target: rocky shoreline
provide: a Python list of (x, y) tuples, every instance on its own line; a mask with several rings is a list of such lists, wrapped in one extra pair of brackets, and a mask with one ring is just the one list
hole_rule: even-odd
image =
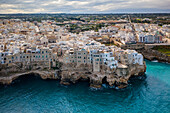
[(160, 62), (165, 62), (170, 63), (170, 56), (168, 56), (156, 50), (148, 49), (144, 49), (140, 50), (136, 50), (143, 55), (145, 59), (152, 61), (154, 60), (158, 60)]
[(59, 79), (57, 75), (56, 77), (56, 72), (51, 70), (52, 71), (30, 71), (18, 73), (12, 74), (6, 77), (0, 77), (0, 83), (5, 85), (9, 85), (10, 84), (16, 79), (22, 76), (28, 75), (32, 75), (39, 76), (43, 79)]
[[(145, 64), (141, 66), (139, 65), (129, 65), (127, 69), (124, 71), (125, 75), (118, 75), (115, 73), (105, 73), (107, 72), (93, 73), (92, 71), (85, 69), (81, 69), (84, 71), (80, 71), (79, 67), (78, 69), (77, 67), (74, 71), (70, 69), (68, 69), (66, 70), (61, 72), (61, 84), (69, 85), (71, 83), (75, 83), (81, 79), (85, 80), (89, 80), (90, 86), (91, 87), (97, 88), (101, 88), (101, 87), (103, 83), (107, 83), (110, 86), (117, 86), (119, 88), (123, 88), (127, 87), (129, 78), (133, 76), (139, 76), (144, 75), (144, 74), (146, 70), (146, 64)], [(89, 67), (87, 66), (81, 66), (84, 67)]]
[(144, 75), (144, 74), (146, 70), (146, 66), (145, 62), (143, 66), (137, 65), (129, 65), (128, 68), (124, 71), (125, 75), (118, 75), (115, 73), (108, 73), (102, 72), (98, 73), (94, 73), (89, 70), (85, 69), (88, 66), (82, 66), (78, 68), (70, 68), (59, 70), (35, 70), (24, 72), (20, 72), (13, 74), (7, 73), (11, 75), (10, 76), (6, 76), (0, 77), (0, 83), (9, 85), (10, 84), (16, 79), (21, 76), (32, 74), (36, 76), (40, 76), (43, 79), (51, 79), (60, 80), (60, 84), (67, 85), (74, 84), (80, 81), (88, 81), (90, 85), (90, 87), (97, 88), (101, 88), (103, 83), (107, 83), (110, 86), (115, 86), (119, 88), (124, 88), (128, 86), (128, 81), (130, 77), (135, 76), (139, 76)]

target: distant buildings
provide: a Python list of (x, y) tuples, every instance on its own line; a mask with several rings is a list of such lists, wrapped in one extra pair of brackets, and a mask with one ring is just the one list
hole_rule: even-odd
[(164, 37), (158, 34), (152, 35), (153, 34), (144, 33), (146, 34), (142, 33), (144, 34), (139, 34), (138, 38), (139, 36), (139, 42), (146, 43), (162, 43), (163, 42), (162, 37)]

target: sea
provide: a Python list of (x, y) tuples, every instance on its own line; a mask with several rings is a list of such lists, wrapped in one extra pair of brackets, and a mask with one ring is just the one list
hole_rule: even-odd
[(79, 82), (75, 84), (68, 86), (59, 85), (59, 81), (53, 80), (43, 80), (39, 77), (31, 76), (27, 76), (21, 77), (13, 82), (11, 85), (0, 85), (0, 113), (170, 113), (170, 64), (165, 63), (153, 62), (146, 60), (147, 70), (145, 75), (141, 77), (134, 77), (129, 80), (129, 84), (127, 88), (123, 89), (117, 89), (109, 86), (105, 84), (103, 84), (101, 89), (96, 89), (90, 88), (88, 82)]

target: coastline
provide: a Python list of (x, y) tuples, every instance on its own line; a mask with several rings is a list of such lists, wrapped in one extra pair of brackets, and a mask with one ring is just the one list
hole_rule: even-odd
[(19, 72), (14, 74), (10, 74), (6, 77), (0, 77), (0, 83), (5, 85), (9, 85), (10, 84), (15, 80), (21, 76), (32, 74), (36, 76), (40, 76), (43, 79), (49, 79), (60, 80), (60, 84), (67, 85), (74, 84), (80, 81), (85, 81), (89, 82), (91, 88), (101, 88), (103, 83), (107, 83), (110, 86), (114, 86), (121, 89), (124, 88), (126, 88), (128, 85), (128, 80), (133, 76), (141, 76), (145, 74), (146, 69), (146, 65), (145, 62), (143, 66), (133, 65), (129, 66), (126, 73), (126, 76), (114, 75), (115, 74), (101, 73), (93, 73), (88, 70), (82, 71), (78, 70), (81, 68), (76, 68), (73, 72), (73, 69), (71, 70), (33, 70), (25, 72)]
[(136, 50), (143, 55), (145, 59), (149, 60), (150, 61), (158, 60), (158, 62), (166, 63), (170, 63), (170, 56), (168, 56), (156, 50), (148, 49), (143, 49), (145, 50), (141, 49), (143, 50)]
[[(158, 102), (163, 100), (164, 104), (167, 105), (168, 103), (167, 101), (169, 97), (169, 85), (161, 79), (167, 79), (168, 77), (167, 73), (160, 73), (168, 70), (167, 65), (161, 63), (163, 67), (161, 71), (157, 71), (157, 63), (153, 63), (146, 59), (147, 70), (147, 74), (143, 76), (135, 77), (130, 78), (128, 87), (123, 89), (119, 89), (116, 87), (111, 87), (106, 84), (102, 84), (102, 88), (98, 89), (89, 87), (89, 83), (86, 81), (79, 81), (75, 84), (71, 84), (70, 86), (60, 85), (60, 80), (43, 80), (38, 76), (34, 77), (32, 74), (31, 76), (27, 75), (17, 79), (10, 85), (1, 85), (1, 98), (2, 104), (2, 109), (4, 112), (15, 109), (19, 112), (22, 106), (24, 110), (29, 110), (28, 107), (32, 108), (31, 104), (35, 104), (32, 106), (37, 106), (37, 104), (43, 106), (44, 104), (49, 105), (45, 110), (53, 112), (57, 109), (57, 112), (60, 112), (60, 109), (64, 109), (63, 102), (67, 103), (69, 98), (71, 100), (69, 104), (75, 105), (73, 107), (69, 108), (68, 112), (74, 108), (74, 111), (80, 112), (79, 111), (83, 112), (85, 107), (92, 106), (96, 106), (96, 98), (97, 102), (98, 110), (94, 107), (90, 112), (101, 110), (107, 111), (108, 109), (114, 112), (113, 107), (120, 112), (122, 106), (118, 107), (117, 108), (117, 104), (122, 105), (129, 110), (127, 111), (134, 110), (134, 104), (136, 108), (140, 107), (145, 108), (150, 107), (147, 103)], [(159, 104), (151, 104), (152, 107), (159, 110)], [(20, 103), (20, 106), (13, 106), (13, 109), (11, 108), (11, 104), (14, 105)], [(113, 103), (111, 104), (104, 103), (107, 108), (103, 107), (103, 102)], [(33, 112), (38, 112), (36, 111), (40, 109), (35, 107), (37, 109), (32, 109)], [(129, 109), (129, 101), (131, 104), (132, 109)], [(59, 106), (53, 107), (56, 105), (56, 101)], [(26, 101), (28, 103), (26, 107), (25, 105)], [(162, 76), (158, 79), (157, 76)], [(167, 108), (165, 105), (165, 112)], [(141, 113), (143, 110), (139, 109)], [(153, 66), (155, 68), (149, 68)], [(122, 100), (125, 104), (122, 104)], [(149, 109), (143, 109), (149, 111)], [(75, 102), (80, 104), (75, 104)], [(154, 75), (154, 71), (156, 71)], [(160, 96), (160, 98), (156, 98)], [(126, 110), (123, 111), (127, 112)]]
[(36, 76), (39, 76), (43, 79), (58, 79), (56, 75), (55, 77), (55, 71), (49, 70), (51, 71), (30, 71), (24, 72), (18, 73), (20, 72), (13, 74), (8, 75), (10, 76), (4, 77), (0, 77), (0, 83), (6, 85), (4, 84), (8, 85), (12, 83), (13, 81), (21, 76), (28, 75), (32, 74)]

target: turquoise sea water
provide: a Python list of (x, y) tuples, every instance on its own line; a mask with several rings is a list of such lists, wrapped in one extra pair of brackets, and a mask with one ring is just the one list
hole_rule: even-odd
[(80, 113), (84, 112), (89, 113), (104, 113), (102, 112), (109, 113), (170, 113), (170, 64), (150, 62), (151, 61), (146, 61), (147, 65), (147, 69), (146, 76), (139, 79), (134, 78), (130, 80), (130, 84), (128, 88), (122, 90), (118, 90), (109, 88), (105, 85), (103, 85), (103, 89), (99, 90), (90, 89), (88, 83), (84, 82), (78, 83), (74, 85), (68, 86), (63, 86), (59, 84), (59, 81), (51, 80), (43, 80), (38, 77), (26, 77), (18, 79), (12, 84), (9, 86), (0, 86), (0, 113), (24, 113), (28, 112), (33, 113), (38, 113), (42, 112), (51, 113), (55, 112), (62, 113), (75, 113), (80, 112)]

